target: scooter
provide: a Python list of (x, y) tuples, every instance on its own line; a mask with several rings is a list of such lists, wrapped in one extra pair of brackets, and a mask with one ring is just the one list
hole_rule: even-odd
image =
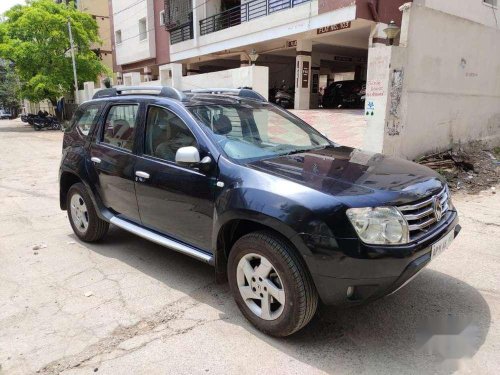
[(294, 93), (283, 81), (283, 83), (280, 89), (276, 92), (275, 97), (275, 103), (280, 106), (286, 109), (294, 108)]

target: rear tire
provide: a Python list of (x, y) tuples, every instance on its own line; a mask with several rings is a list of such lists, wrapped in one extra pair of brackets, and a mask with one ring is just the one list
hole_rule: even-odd
[(106, 235), (109, 228), (109, 223), (99, 218), (92, 200), (85, 187), (82, 183), (76, 183), (70, 187), (67, 196), (67, 204), (68, 218), (75, 234), (84, 242), (95, 242), (100, 240)]
[(288, 336), (296, 332), (309, 323), (316, 311), (318, 303), (318, 295), (311, 277), (306, 266), (297, 251), (286, 241), (277, 235), (267, 231), (258, 231), (243, 236), (235, 243), (229, 255), (228, 264), (228, 279), (233, 296), (239, 308), (245, 317), (257, 328), (267, 334), (278, 337)]

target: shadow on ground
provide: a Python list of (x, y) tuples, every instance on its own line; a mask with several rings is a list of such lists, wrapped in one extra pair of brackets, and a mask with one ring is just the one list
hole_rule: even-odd
[[(459, 364), (455, 361), (443, 358), (437, 351), (425, 351), (417, 340), (419, 327), (424, 320), (460, 317), (467, 319), (473, 335), (467, 339), (467, 356), (473, 356), (483, 344), (489, 330), (491, 317), (488, 304), (476, 289), (460, 280), (433, 270), (425, 270), (411, 283), (397, 293), (370, 304), (349, 309), (339, 309), (321, 306), (312, 322), (301, 331), (286, 339), (276, 339), (265, 335), (256, 330), (240, 314), (231, 296), (227, 285), (214, 285), (213, 268), (200, 262), (141, 239), (113, 226), (104, 241), (98, 244), (81, 244), (89, 249), (103, 256), (117, 259), (172, 288), (179, 290), (200, 302), (209, 305), (219, 311), (225, 322), (241, 326), (264, 342), (294, 358), (326, 372), (357, 373), (361, 370), (370, 373), (453, 373)], [(198, 280), (202, 279), (205, 287), (197, 289), (190, 280), (190, 275), (197, 275)]]

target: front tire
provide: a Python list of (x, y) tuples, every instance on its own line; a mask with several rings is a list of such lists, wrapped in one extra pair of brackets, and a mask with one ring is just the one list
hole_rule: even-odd
[(278, 337), (283, 337), (293, 334), (309, 323), (316, 311), (318, 303), (318, 295), (310, 275), (303, 261), (292, 246), (279, 236), (267, 231), (259, 231), (242, 236), (234, 245), (229, 255), (228, 264), (228, 279), (233, 296), (239, 308), (245, 317), (255, 326), (264, 333)]
[(85, 187), (82, 183), (76, 183), (70, 187), (67, 196), (67, 208), (69, 220), (75, 234), (84, 242), (95, 242), (100, 240), (106, 235), (109, 228), (109, 223), (98, 217), (93, 203)]

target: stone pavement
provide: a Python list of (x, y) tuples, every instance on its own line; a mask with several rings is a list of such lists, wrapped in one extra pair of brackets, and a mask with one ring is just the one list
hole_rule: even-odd
[(316, 109), (314, 110), (292, 110), (291, 112), (313, 126), (319, 131), (333, 141), (344, 145), (359, 148), (363, 146), (364, 134), (367, 126), (363, 110), (331, 109)]

